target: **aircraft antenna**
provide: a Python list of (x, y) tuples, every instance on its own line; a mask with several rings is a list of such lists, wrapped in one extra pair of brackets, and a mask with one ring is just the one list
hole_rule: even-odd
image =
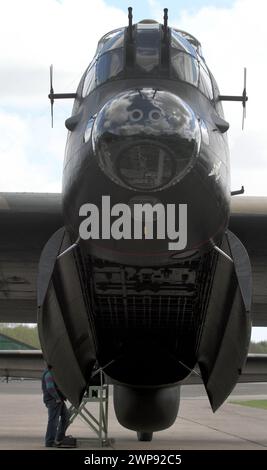
[(128, 27), (129, 41), (132, 42), (132, 22), (133, 20), (132, 7), (128, 7)]
[(164, 22), (164, 27), (163, 25), (164, 33), (164, 38), (165, 40), (167, 36), (168, 24), (168, 8), (164, 8), (164, 18), (163, 16)]
[(53, 94), (54, 96), (53, 81), (53, 66), (51, 63), (50, 68), (50, 95), (49, 95), (51, 107), (51, 126), (53, 129), (53, 111), (54, 101)]

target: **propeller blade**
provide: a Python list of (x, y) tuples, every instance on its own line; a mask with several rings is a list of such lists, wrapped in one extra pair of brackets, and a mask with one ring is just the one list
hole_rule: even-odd
[(51, 64), (50, 67), (50, 90), (53, 89), (53, 64)]
[(246, 116), (246, 107), (247, 95), (246, 91), (247, 75), (247, 69), (248, 68), (244, 67), (244, 87), (242, 95), (243, 98), (242, 103), (243, 108), (242, 125), (242, 131), (244, 128), (244, 123)]
[(242, 130), (244, 130), (244, 124), (246, 116), (245, 106), (243, 109), (242, 124)]
[(54, 101), (53, 94), (54, 96), (53, 81), (53, 64), (51, 64), (50, 67), (50, 92), (49, 96), (51, 107), (51, 126), (53, 129), (53, 109)]
[(52, 100), (51, 101), (51, 126), (53, 129), (53, 106), (54, 104)]

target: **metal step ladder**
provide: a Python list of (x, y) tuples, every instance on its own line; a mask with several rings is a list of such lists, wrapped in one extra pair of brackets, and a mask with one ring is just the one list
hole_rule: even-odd
[[(96, 438), (86, 438), (86, 441), (95, 441), (96, 439), (101, 447), (108, 445), (108, 409), (109, 387), (108, 385), (104, 383), (104, 375), (101, 369), (100, 374), (100, 385), (91, 385), (85, 393), (79, 408), (75, 408), (72, 404), (69, 408), (69, 425), (78, 417), (88, 425), (91, 430), (96, 434)], [(89, 411), (90, 405), (93, 403), (98, 403), (99, 405), (96, 412)]]

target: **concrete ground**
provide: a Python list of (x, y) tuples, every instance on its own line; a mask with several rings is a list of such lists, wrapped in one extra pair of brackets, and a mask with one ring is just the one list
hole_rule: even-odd
[[(196, 450), (200, 449), (229, 450), (233, 449), (244, 450), (267, 450), (267, 411), (229, 403), (234, 399), (267, 398), (267, 383), (262, 384), (239, 384), (226, 403), (213, 415), (203, 387), (199, 385), (183, 386), (179, 415), (172, 427), (164, 431), (155, 433), (152, 442), (138, 442), (135, 433), (120, 426), (115, 416), (112, 403), (112, 396), (109, 402), (109, 445), (105, 449), (147, 449)], [(15, 381), (8, 383), (0, 383), (0, 449), (14, 450), (25, 449), (35, 450), (44, 449), (43, 441), (47, 420), (47, 412), (42, 402), (42, 398), (39, 382), (29, 381)], [(78, 438), (79, 449), (99, 449), (99, 445), (92, 431), (78, 417), (69, 428), (68, 433)], [(93, 414), (97, 412), (97, 405), (91, 403), (87, 406)]]

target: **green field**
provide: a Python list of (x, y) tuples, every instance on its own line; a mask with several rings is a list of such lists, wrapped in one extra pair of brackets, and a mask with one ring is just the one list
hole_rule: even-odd
[(40, 349), (40, 344), (38, 334), (37, 327), (29, 327), (24, 325), (20, 325), (10, 326), (6, 324), (0, 324), (0, 333), (4, 334), (16, 340), (21, 341), (29, 345), (38, 349)]
[(232, 404), (236, 404), (244, 406), (254, 407), (255, 408), (259, 408), (267, 410), (267, 400), (248, 400), (244, 401), (231, 401)]

